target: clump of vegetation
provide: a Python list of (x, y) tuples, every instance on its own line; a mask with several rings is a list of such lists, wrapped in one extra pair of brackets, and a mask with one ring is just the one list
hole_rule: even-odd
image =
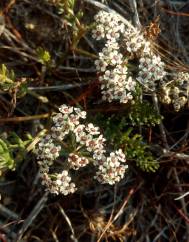
[(27, 151), (27, 147), (32, 141), (33, 137), (29, 134), (26, 135), (26, 140), (23, 141), (17, 134), (13, 132), (7, 138), (3, 137), (0, 140), (0, 172), (2, 176), (3, 172), (8, 170), (9, 169), (14, 171), (17, 165), (21, 165), (21, 163), (26, 157)]
[[(112, 241), (176, 241), (184, 241), (189, 235), (186, 198), (187, 192), (188, 130), (189, 73), (187, 63), (188, 42), (182, 43), (178, 40), (184, 31), (171, 36), (171, 31), (166, 31), (170, 23), (171, 29), (177, 23), (170, 22), (165, 14), (175, 14), (173, 10), (178, 3), (165, 3), (165, 6), (151, 5), (145, 0), (127, 2), (79, 0), (50, 0), (1, 2), (2, 12), (0, 19), (0, 63), (0, 191), (2, 202), (0, 209), (0, 241), (64, 241)], [(154, 6), (159, 17), (153, 20)], [(164, 40), (169, 43), (167, 47)], [(181, 39), (185, 40), (185, 34)]]

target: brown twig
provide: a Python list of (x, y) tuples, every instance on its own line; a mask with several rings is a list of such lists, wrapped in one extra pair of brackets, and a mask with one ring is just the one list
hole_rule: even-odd
[(46, 114), (32, 115), (34, 116), (19, 117), (2, 118), (0, 119), (0, 123), (16, 122), (23, 122), (35, 120), (40, 119), (46, 119), (50, 117), (51, 115), (51, 113), (44, 113)]

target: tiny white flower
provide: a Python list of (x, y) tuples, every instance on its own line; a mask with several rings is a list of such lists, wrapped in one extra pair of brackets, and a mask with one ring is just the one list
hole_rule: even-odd
[(64, 114), (69, 114), (73, 112), (73, 107), (70, 107), (64, 104), (60, 106), (59, 111), (63, 113)]

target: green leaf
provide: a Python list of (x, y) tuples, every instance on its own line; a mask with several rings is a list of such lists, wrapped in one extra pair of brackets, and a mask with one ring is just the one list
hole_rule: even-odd
[(0, 140), (0, 167), (1, 171), (3, 169), (9, 169), (13, 170), (15, 167), (15, 162), (12, 156), (12, 154), (9, 149), (6, 142), (1, 139)]

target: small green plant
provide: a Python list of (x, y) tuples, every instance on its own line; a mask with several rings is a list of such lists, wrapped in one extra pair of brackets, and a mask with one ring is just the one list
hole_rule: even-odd
[(48, 65), (49, 64), (51, 60), (51, 56), (49, 52), (46, 50), (40, 47), (38, 47), (36, 52), (37, 52), (38, 59), (40, 63), (44, 65)]
[(137, 166), (144, 171), (149, 172), (154, 172), (159, 168), (159, 164), (153, 156), (149, 149), (149, 147), (148, 145), (144, 143), (142, 136), (138, 134), (131, 136), (132, 131), (131, 127), (128, 131), (123, 134), (120, 140), (120, 142), (123, 146), (129, 160), (133, 160), (135, 161)]
[(24, 141), (15, 133), (13, 131), (7, 139), (3, 138), (4, 137), (0, 138), (0, 174), (7, 170), (14, 170), (16, 167), (16, 165), (20, 164), (24, 159), (27, 151), (26, 150), (27, 146), (31, 143), (32, 139), (31, 135), (29, 134), (26, 135), (26, 140)]
[(9, 169), (13, 170), (15, 167), (15, 162), (13, 158), (12, 152), (10, 152), (9, 147), (9, 145), (2, 139), (0, 139), (0, 175), (1, 175), (3, 171)]
[(69, 18), (69, 20), (73, 18), (73, 10), (75, 6), (76, 1), (74, 0), (59, 0), (57, 4), (58, 9), (58, 13), (61, 14), (62, 14), (66, 13), (67, 17), (68, 20)]
[(129, 123), (133, 125), (134, 126), (142, 125), (151, 126), (155, 126), (155, 125), (160, 123), (162, 119), (162, 116), (159, 115), (152, 104), (151, 104), (147, 101), (143, 100), (145, 101), (136, 101), (134, 105), (131, 105), (130, 112), (128, 113)]
[(151, 152), (150, 151), (149, 146), (144, 142), (143, 137), (139, 134), (132, 134), (134, 133), (132, 128), (129, 128), (128, 121), (127, 117), (122, 115), (123, 116), (117, 115), (113, 115), (107, 119), (104, 115), (99, 115), (97, 120), (100, 124), (100, 126), (104, 128), (104, 132), (107, 139), (111, 145), (117, 148), (118, 147), (122, 147), (125, 153), (128, 160), (130, 160), (135, 161), (137, 166), (144, 171), (150, 172), (154, 172), (155, 171), (159, 168), (159, 164), (153, 156)]
[(72, 50), (76, 50), (79, 43), (81, 39), (85, 34), (87, 32), (88, 28), (87, 26), (81, 23), (81, 18), (82, 18), (84, 14), (82, 9), (75, 11), (77, 1), (75, 0), (59, 0), (57, 3), (58, 13), (64, 17), (64, 22), (66, 23), (71, 34), (71, 48)]
[(4, 90), (2, 91), (7, 91), (13, 88), (14, 88), (15, 84), (15, 74), (13, 70), (11, 70), (9, 71), (6, 66), (7, 65), (2, 64), (0, 68), (0, 89)]

